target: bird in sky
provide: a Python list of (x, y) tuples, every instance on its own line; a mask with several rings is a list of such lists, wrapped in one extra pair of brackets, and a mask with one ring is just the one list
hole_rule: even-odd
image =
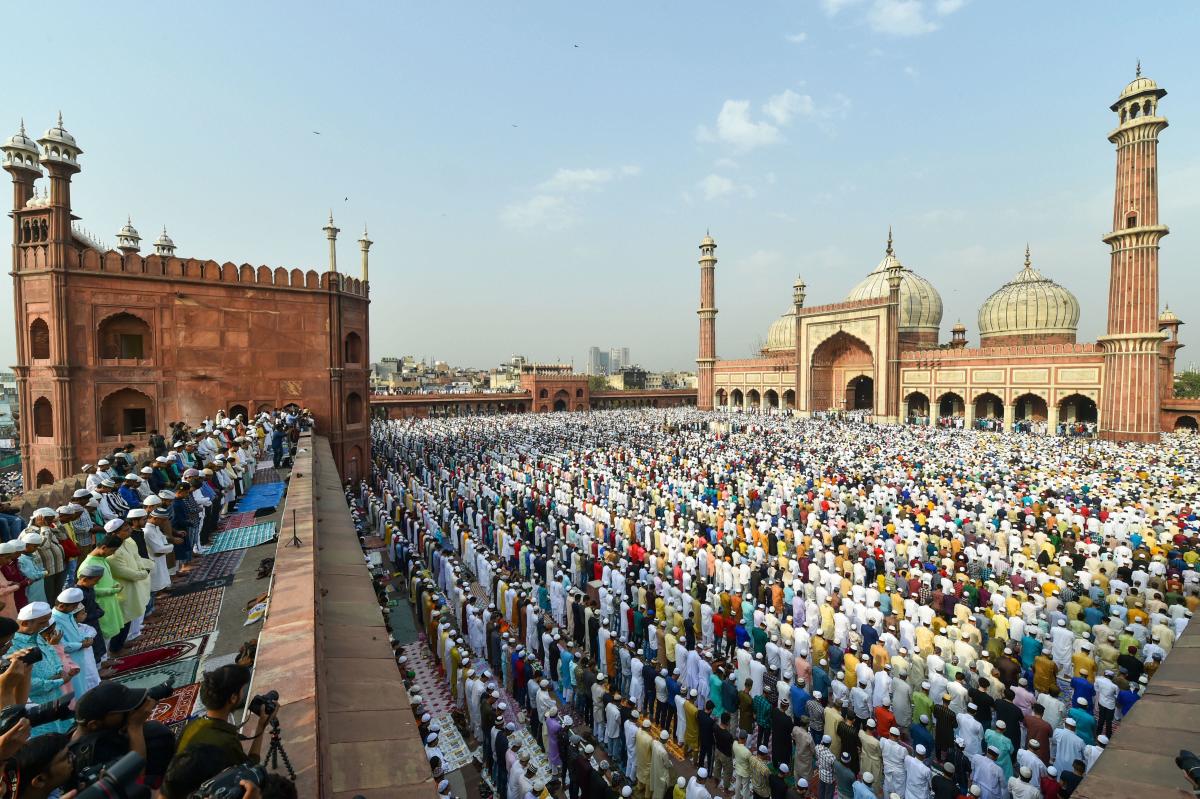
[(317, 135), (321, 135), (322, 134), (318, 131), (315, 131), (314, 129), (313, 134)]

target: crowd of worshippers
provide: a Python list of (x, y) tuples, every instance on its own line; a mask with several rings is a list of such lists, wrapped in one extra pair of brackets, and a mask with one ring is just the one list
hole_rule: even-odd
[[(865, 424), (846, 420), (746, 419), (676, 409), (382, 422), (374, 428), (374, 470), (357, 496), (405, 577), (420, 624), (498, 795), (511, 799), (552, 795), (765, 799), (791, 796), (1021, 799), (1070, 797), (1189, 623), (1200, 599), (1194, 484), (1200, 453), (1195, 439), (1166, 437), (1161, 445), (1117, 445), (1093, 440)], [(513, 752), (513, 733), (522, 718), (556, 772), (550, 784), (533, 782), (529, 752)]]
[[(220, 414), (193, 429), (173, 424), (173, 444), (151, 437), (154, 459), (140, 468), (132, 457), (105, 458), (83, 467), (87, 482), (66, 506), (36, 509), (24, 529), (0, 543), (0, 766), (0, 797), (47, 797), (95, 782), (104, 766), (136, 783), (124, 786), (125, 794), (184, 799), (225, 769), (257, 762), (273, 709), (260, 709), (249, 748), (229, 718), (246, 704), (253, 656), (243, 652), (236, 663), (206, 673), (199, 695), (207, 711), (184, 727), (178, 740), (168, 727), (150, 720), (150, 713), (171, 689), (132, 688), (109, 679), (105, 664), (142, 635), (148, 620), (151, 625), (156, 599), (172, 586), (171, 574), (188, 570), (194, 556), (200, 556), (223, 515), (236, 509), (236, 503), (252, 483), (263, 441), (304, 423), (303, 415), (263, 412), (252, 424)], [(295, 797), (290, 781), (265, 778), (265, 772), (246, 796)], [(123, 770), (113, 766), (132, 751), (139, 757)]]

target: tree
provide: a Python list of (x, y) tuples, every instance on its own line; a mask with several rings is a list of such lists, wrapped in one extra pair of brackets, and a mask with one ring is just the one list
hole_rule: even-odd
[(1176, 374), (1174, 380), (1174, 392), (1176, 397), (1185, 398), (1200, 398), (1200, 370), (1191, 369)]
[(588, 380), (589, 386), (589, 390), (592, 392), (609, 390), (606, 376), (589, 376)]

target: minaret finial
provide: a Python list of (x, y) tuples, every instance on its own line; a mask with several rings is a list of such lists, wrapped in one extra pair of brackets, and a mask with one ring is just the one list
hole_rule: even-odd
[(63, 119), (61, 111), (59, 109), (57, 119), (57, 126), (61, 129), (63, 126)]
[(23, 117), (20, 120), (19, 132), (23, 137), (26, 132)]
[(894, 255), (893, 244), (893, 240), (892, 227), (893, 226), (889, 225), (886, 251), (886, 255)]
[(1031, 267), (1030, 247), (1028, 243), (1027, 244), (1025, 254), (1025, 260), (1024, 265), (1027, 269)]
[(1136, 64), (1136, 73), (1135, 77), (1141, 77), (1141, 69), (1140, 58), (1138, 58)]

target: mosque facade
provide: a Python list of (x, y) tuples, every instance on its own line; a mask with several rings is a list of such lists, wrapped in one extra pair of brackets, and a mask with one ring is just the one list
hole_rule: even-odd
[(793, 285), (791, 309), (770, 325), (765, 345), (756, 357), (729, 361), (716, 357), (715, 241), (706, 234), (700, 245), (701, 296), (697, 403), (702, 408), (791, 411), (805, 417), (831, 411), (860, 411), (882, 421), (1057, 433), (1092, 431), (1111, 441), (1154, 441), (1163, 430), (1196, 429), (1200, 402), (1173, 397), (1173, 377), (1181, 319), (1168, 308), (1159, 309), (1158, 244), (1168, 231), (1158, 217), (1157, 141), (1168, 120), (1158, 114), (1158, 102), (1167, 93), (1139, 71), (1137, 75), (1110, 107), (1118, 122), (1108, 137), (1117, 149), (1117, 170), (1112, 227), (1102, 240), (1110, 246), (1110, 283), (1106, 333), (1093, 343), (1076, 340), (1081, 307), (1073, 294), (1037, 269), (1027, 248), (1023, 267), (983, 303), (978, 312), (979, 345), (968, 348), (964, 325), (954, 325), (949, 342), (940, 340), (943, 306), (937, 289), (898, 257), (890, 230), (883, 260), (839, 302), (807, 306), (806, 285), (799, 277)]
[(364, 475), (370, 458), (367, 253), (371, 242), (365, 232), (361, 241), (363, 279), (336, 272), (334, 220), (324, 228), (330, 249), (330, 268), (323, 273), (177, 257), (175, 243), (164, 229), (150, 254), (141, 254), (141, 237), (130, 221), (119, 232), (114, 250), (78, 226), (71, 199), (72, 179), (80, 170), (78, 141), (63, 126), (61, 118), (36, 142), (22, 129), (2, 144), (3, 166), (14, 182), (12, 251), (23, 484), (29, 489), (57, 485), (124, 444), (144, 447), (153, 428), (165, 433), (174, 419), (194, 424), (221, 411), (251, 419), (256, 412), (293, 405), (312, 411), (320, 434), (328, 436), (339, 468), (346, 480)]

